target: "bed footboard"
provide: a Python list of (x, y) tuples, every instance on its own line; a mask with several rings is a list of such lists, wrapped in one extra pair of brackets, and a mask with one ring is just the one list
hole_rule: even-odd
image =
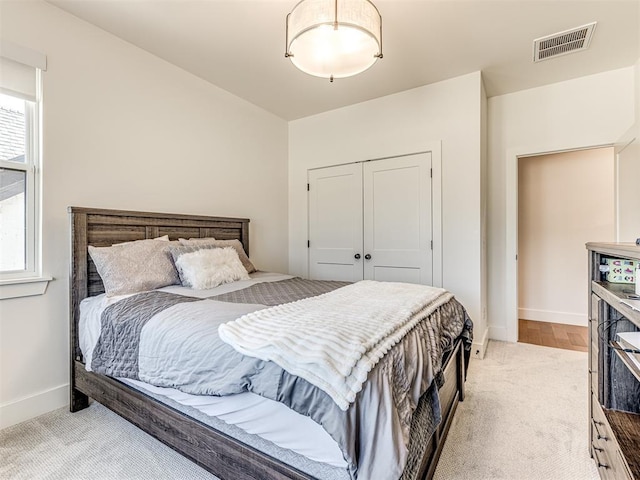
[(439, 390), (442, 415), (442, 419), (440, 424), (432, 436), (424, 459), (425, 463), (422, 478), (428, 480), (432, 479), (453, 419), (459, 403), (464, 400), (464, 383), (465, 373), (464, 350), (462, 341), (458, 340), (454, 349), (444, 366), (444, 384)]
[(227, 435), (203, 424), (168, 406), (114, 379), (86, 371), (81, 363), (76, 363), (76, 380), (78, 389), (165, 444), (217, 476), (222, 480), (254, 480), (258, 479), (289, 480), (313, 480), (304, 473), (254, 449)]
[[(87, 371), (82, 363), (76, 360), (74, 366), (71, 412), (87, 407), (89, 397), (100, 403), (223, 480), (315, 480), (311, 476), (292, 467), (196, 420), (117, 380)], [(408, 477), (412, 479), (432, 479), (439, 458), (457, 406), (462, 397), (459, 380), (464, 378), (463, 345), (459, 340), (444, 369), (445, 382), (440, 391), (442, 414), (442, 422), (430, 439), (414, 453), (420, 457), (418, 470)]]

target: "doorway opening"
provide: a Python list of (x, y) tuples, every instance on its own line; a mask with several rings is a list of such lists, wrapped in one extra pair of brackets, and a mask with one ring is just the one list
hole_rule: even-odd
[[(615, 241), (615, 159), (613, 146), (545, 153), (516, 155), (511, 169), (512, 177), (508, 223), (511, 238), (508, 244), (513, 254), (507, 268), (507, 277), (512, 277), (510, 297), (513, 315), (508, 325), (508, 335), (511, 342), (526, 339), (530, 342), (563, 348), (579, 347), (584, 341), (581, 328), (587, 327), (587, 297), (584, 292), (587, 284), (587, 267), (585, 243), (589, 241)], [(528, 331), (519, 332), (523, 325)]]

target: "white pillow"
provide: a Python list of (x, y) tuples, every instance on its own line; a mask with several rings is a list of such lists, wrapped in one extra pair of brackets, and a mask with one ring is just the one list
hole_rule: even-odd
[(183, 275), (183, 285), (190, 286), (196, 289), (210, 289), (222, 284), (240, 280), (245, 280), (250, 278), (245, 268), (242, 264), (235, 249), (231, 247), (204, 249), (182, 255), (176, 260), (176, 265)]
[(249, 274), (257, 271), (244, 250), (242, 243), (238, 239), (230, 240), (216, 240), (212, 237), (208, 237), (206, 238), (193, 238), (189, 239), (179, 238), (180, 244), (186, 246), (211, 246), (220, 248), (221, 247), (232, 247), (236, 250), (241, 262)]

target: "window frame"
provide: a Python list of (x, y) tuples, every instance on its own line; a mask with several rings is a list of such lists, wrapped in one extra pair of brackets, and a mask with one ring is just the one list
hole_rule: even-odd
[(51, 277), (43, 277), (42, 272), (42, 207), (41, 199), (42, 183), (41, 167), (42, 157), (42, 69), (35, 67), (36, 89), (36, 96), (35, 101), (25, 98), (18, 93), (0, 87), (0, 91), (4, 94), (25, 100), (25, 163), (0, 160), (0, 167), (25, 172), (25, 270), (0, 271), (0, 299), (43, 294)]

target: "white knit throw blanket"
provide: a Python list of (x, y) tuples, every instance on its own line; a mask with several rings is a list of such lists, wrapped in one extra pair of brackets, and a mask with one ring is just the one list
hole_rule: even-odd
[(444, 289), (420, 285), (388, 282), (360, 281), (325, 294), (257, 311), (219, 326), (219, 337), (241, 353), (267, 361), (273, 361), (290, 373), (299, 376), (326, 392), (342, 410), (346, 410), (355, 399), (369, 373), (383, 355), (421, 320), (453, 297)]

